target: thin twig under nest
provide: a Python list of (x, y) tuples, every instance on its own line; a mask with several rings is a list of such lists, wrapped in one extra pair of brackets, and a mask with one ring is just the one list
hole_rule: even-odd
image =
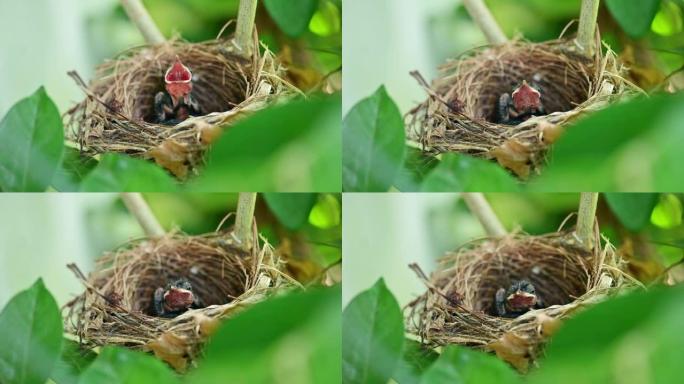
[[(182, 179), (201, 165), (203, 152), (220, 134), (224, 128), (239, 119), (289, 95), (300, 92), (284, 80), (284, 70), (278, 63), (271, 52), (264, 48), (261, 53), (258, 40), (255, 35), (252, 58), (246, 59), (238, 54), (232, 39), (221, 39), (200, 43), (188, 43), (175, 39), (160, 45), (143, 46), (126, 51), (98, 67), (93, 81), (88, 85), (74, 72), (69, 73), (87, 95), (86, 99), (67, 112), (69, 118), (67, 122), (69, 138), (77, 142), (84, 154), (91, 156), (104, 153), (122, 153), (155, 161)], [(164, 73), (174, 62), (177, 55), (193, 74), (193, 96), (200, 106), (203, 116), (191, 117), (174, 126), (155, 123), (154, 100), (156, 94), (164, 89)]]
[[(152, 352), (179, 371), (184, 371), (199, 356), (203, 342), (216, 330), (220, 321), (273, 294), (293, 286), (295, 282), (281, 272), (281, 263), (270, 245), (255, 246), (251, 252), (243, 251), (230, 233), (217, 233), (200, 236), (188, 236), (176, 233), (161, 238), (138, 240), (126, 245), (114, 252), (108, 253), (98, 260), (95, 270), (87, 279), (74, 264), (69, 266), (86, 285), (86, 291), (65, 306), (65, 329), (76, 336), (87, 347), (117, 345)], [(174, 318), (159, 317), (154, 313), (153, 298), (155, 290), (178, 278), (185, 278), (191, 283), (193, 292), (205, 308), (191, 309)]]
[[(615, 293), (631, 279), (621, 271), (622, 265), (612, 246), (607, 242), (603, 248), (597, 245), (591, 253), (570, 233), (559, 232), (540, 236), (513, 234), (500, 238), (482, 239), (471, 242), (441, 259), (435, 273), (428, 279), (416, 264), (411, 266), (427, 285), (428, 291), (409, 304), (407, 315), (407, 328), (429, 346), (434, 347), (452, 344), (460, 344), (494, 352), (523, 372), (540, 356), (544, 343), (558, 327), (563, 319), (581, 309)], [(512, 282), (526, 279), (534, 285), (538, 296), (546, 307), (529, 311), (515, 318), (498, 317), (493, 309), (496, 291), (500, 288), (507, 288)], [(598, 245), (601, 237), (596, 229), (594, 241)]]
[[(495, 160), (521, 178), (527, 178), (531, 172), (538, 173), (544, 162), (546, 150), (561, 134), (566, 124), (586, 112), (602, 108), (630, 89), (637, 89), (622, 77), (624, 71), (617, 61), (616, 56), (609, 48), (604, 55), (598, 38), (595, 56), (591, 59), (577, 53), (571, 40), (561, 39), (542, 43), (534, 43), (516, 40), (501, 45), (474, 49), (447, 63), (440, 70), (440, 75), (431, 86), (416, 72), (412, 73), (429, 95), (428, 99), (409, 112), (407, 130), (410, 139), (419, 142), (424, 151), (434, 155), (446, 152), (457, 152), (487, 159)], [(545, 111), (548, 115), (533, 117), (516, 125), (497, 123), (497, 104), (501, 95), (512, 92), (523, 80), (536, 82)]]

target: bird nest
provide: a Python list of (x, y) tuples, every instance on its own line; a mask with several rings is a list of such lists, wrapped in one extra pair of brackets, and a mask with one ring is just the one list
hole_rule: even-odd
[[(532, 173), (538, 173), (544, 162), (546, 151), (564, 130), (565, 125), (588, 111), (600, 109), (632, 87), (622, 76), (623, 70), (610, 48), (602, 54), (600, 40), (596, 41), (595, 55), (591, 59), (579, 54), (570, 40), (561, 39), (540, 43), (515, 40), (498, 46), (483, 47), (469, 51), (441, 67), (439, 77), (430, 85), (416, 72), (412, 73), (430, 97), (408, 113), (408, 138), (418, 142), (425, 152), (434, 155), (447, 152), (456, 152), (496, 161), (524, 180)], [(497, 106), (501, 95), (511, 93), (523, 80), (536, 83), (546, 115), (532, 117), (518, 124), (506, 124), (499, 121)]]
[[(85, 292), (65, 305), (65, 330), (76, 336), (83, 345), (90, 348), (107, 345), (115, 345), (152, 352), (179, 371), (185, 371), (200, 354), (201, 346), (216, 329), (222, 319), (229, 317), (277, 292), (292, 286), (288, 277), (280, 272), (281, 262), (267, 243), (260, 246), (257, 242), (250, 252), (243, 250), (231, 235), (217, 233), (199, 236), (188, 236), (176, 233), (161, 238), (137, 240), (105, 255), (97, 261), (95, 270), (86, 278), (73, 263), (70, 267), (86, 286)], [(185, 278), (191, 283), (194, 294), (204, 308), (190, 309), (174, 318), (159, 317), (155, 314), (153, 303), (155, 290), (178, 278)]]
[[(255, 36), (251, 59), (239, 55), (231, 39), (220, 39), (199, 43), (188, 43), (175, 39), (159, 45), (143, 46), (126, 51), (99, 66), (89, 86), (74, 72), (69, 73), (87, 95), (86, 99), (67, 112), (68, 137), (80, 146), (81, 152), (89, 156), (106, 153), (122, 153), (136, 157), (153, 160), (182, 180), (192, 173), (196, 173), (203, 160), (203, 152), (220, 134), (224, 128), (239, 119), (270, 104), (278, 98), (298, 91), (283, 79), (284, 71), (267, 48), (262, 51)], [(164, 73), (175, 61), (177, 56), (193, 73), (193, 86), (192, 95), (200, 107), (202, 116), (191, 117), (174, 125), (161, 124), (156, 121), (154, 107), (155, 95), (164, 89)]]
[[(561, 320), (615, 292), (627, 282), (626, 277), (621, 271), (621, 262), (610, 243), (589, 252), (572, 234), (560, 232), (539, 236), (513, 234), (500, 238), (481, 239), (467, 244), (441, 259), (435, 272), (428, 278), (415, 263), (411, 266), (427, 285), (428, 290), (407, 306), (407, 328), (430, 347), (459, 344), (494, 352), (521, 371), (525, 371), (540, 356), (543, 345), (559, 326)], [(535, 286), (537, 296), (546, 307), (529, 311), (515, 318), (499, 317), (494, 308), (495, 295), (498, 289), (508, 287), (514, 282), (525, 278)], [(600, 244), (600, 235), (596, 232), (593, 244)]]

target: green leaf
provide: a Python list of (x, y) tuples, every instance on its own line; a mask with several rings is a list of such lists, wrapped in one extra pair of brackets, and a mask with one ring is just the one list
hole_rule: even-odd
[(2, 343), (0, 347), (0, 382), (4, 384), (41, 384), (45, 383), (59, 357), (62, 340), (62, 321), (59, 309), (54, 299), (43, 283), (42, 279), (38, 279), (30, 288), (17, 294), (13, 297), (0, 314), (0, 339)]
[(15, 104), (0, 122), (0, 190), (9, 191), (42, 192), (49, 186), (60, 163), (64, 146), (64, 139), (63, 126), (58, 109), (46, 93), (42, 86), (33, 94)]
[(627, 34), (634, 38), (638, 38), (643, 36), (649, 31), (652, 21), (659, 9), (661, 0), (606, 0), (606, 5), (608, 9), (618, 23)]
[(450, 346), (445, 348), (441, 355), (423, 375), (421, 383), (430, 384), (497, 384), (522, 383), (520, 376), (508, 365), (494, 356), (459, 346)]
[(386, 286), (383, 279), (379, 279), (374, 286), (355, 297), (344, 310), (342, 332), (344, 336), (342, 348), (342, 362), (344, 382), (351, 384), (361, 383), (366, 384), (385, 384), (392, 375), (400, 359), (404, 340), (403, 317), (398, 303)]
[(421, 189), (425, 192), (468, 192), (472, 191), (487, 192), (507, 192), (519, 190), (517, 181), (501, 167), (492, 162), (468, 156), (449, 153), (443, 155), (440, 164), (431, 171), (424, 180)]
[(271, 16), (281, 30), (291, 37), (297, 37), (307, 30), (310, 21), (318, 6), (318, 0), (264, 0), (264, 5)]
[(181, 382), (170, 368), (158, 359), (144, 353), (116, 347), (105, 347), (93, 363), (85, 370), (80, 378), (79, 384), (133, 384), (166, 383), (172, 384)]
[(420, 342), (408, 339), (405, 341), (401, 359), (392, 377), (400, 384), (419, 384), (423, 374), (439, 356), (435, 351), (422, 345)]
[(624, 226), (628, 229), (635, 232), (641, 230), (649, 221), (651, 214), (659, 199), (659, 194), (655, 193), (607, 193), (604, 195), (610, 208)]
[(52, 183), (52, 187), (61, 192), (77, 192), (83, 179), (90, 172), (97, 166), (98, 161), (91, 157), (85, 157), (81, 155), (79, 150), (71, 147), (65, 147), (65, 150), (62, 163), (58, 169)]
[(212, 338), (206, 347), (204, 359), (198, 363), (198, 368), (188, 375), (186, 382), (191, 384), (256, 383), (275, 383), (283, 380), (294, 383), (342, 383), (340, 368), (341, 352), (341, 318), (340, 314), (341, 290), (339, 285), (331, 288), (317, 288), (268, 299), (249, 308), (226, 321)]
[(105, 154), (102, 158), (99, 163), (84, 179), (81, 186), (81, 191), (86, 192), (171, 192), (177, 189), (176, 181), (161, 168), (150, 162), (122, 155), (114, 154)]
[(684, 139), (684, 108), (684, 93), (669, 95), (657, 95), (647, 98), (639, 98), (616, 104), (587, 116), (568, 129), (554, 146), (547, 166), (539, 177), (528, 184), (532, 190), (544, 192), (580, 192), (584, 191), (629, 192), (684, 190), (684, 167), (679, 166), (684, 162), (684, 151), (680, 150)]
[(307, 221), (310, 213), (317, 200), (317, 194), (313, 193), (264, 193), (263, 196), (271, 210), (282, 224), (287, 228), (292, 230), (296, 230), (302, 227)]
[(78, 383), (79, 378), (82, 372), (94, 361), (97, 356), (92, 350), (82, 349), (75, 341), (64, 339), (60, 359), (58, 360), (50, 377), (56, 384), (74, 384)]
[(540, 369), (530, 374), (529, 383), (544, 383), (567, 384), (632, 382), (673, 383), (681, 380), (681, 363), (684, 359), (684, 335), (681, 331), (681, 325), (684, 321), (684, 286), (658, 287), (611, 299), (583, 311), (567, 321), (547, 347), (545, 359), (540, 362)]
[(269, 192), (316, 192), (337, 191), (341, 190), (341, 158), (340, 125), (341, 105), (340, 94), (290, 102), (286, 104), (265, 109), (238, 123), (226, 131), (207, 153), (207, 165), (198, 178), (189, 186), (190, 190), (208, 192), (252, 191)]
[(362, 100), (352, 108), (343, 121), (343, 183), (345, 191), (386, 192), (393, 183), (396, 175), (402, 165), (405, 148), (405, 137), (403, 120), (398, 108), (394, 102), (388, 95), (385, 88), (381, 86), (372, 96)]
[(407, 152), (405, 157), (403, 166), (396, 178), (394, 184), (396, 188), (403, 192), (419, 192), (422, 182), (425, 178), (440, 162), (438, 159), (432, 156), (426, 156), (421, 150), (414, 148), (407, 148)]
[(668, 229), (676, 227), (682, 224), (683, 209), (681, 200), (674, 194), (662, 194), (659, 202), (654, 209), (651, 216), (651, 222), (658, 227)]

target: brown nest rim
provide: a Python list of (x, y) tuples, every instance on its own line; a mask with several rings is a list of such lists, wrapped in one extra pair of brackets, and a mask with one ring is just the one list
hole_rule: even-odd
[[(609, 49), (603, 54), (600, 40), (597, 36), (594, 58), (587, 58), (577, 53), (572, 39), (560, 39), (539, 43), (513, 40), (501, 45), (476, 48), (442, 66), (438, 78), (430, 85), (416, 72), (411, 73), (428, 93), (428, 99), (407, 114), (407, 133), (409, 140), (417, 142), (424, 152), (433, 155), (449, 152), (456, 152), (496, 161), (524, 180), (532, 173), (539, 173), (548, 148), (562, 133), (566, 124), (585, 114), (602, 108), (624, 95), (633, 93), (639, 89), (623, 78), (624, 68), (618, 63), (615, 53)], [(533, 117), (516, 125), (496, 123), (496, 106), (501, 94), (510, 92), (524, 80), (537, 82), (547, 115)]]

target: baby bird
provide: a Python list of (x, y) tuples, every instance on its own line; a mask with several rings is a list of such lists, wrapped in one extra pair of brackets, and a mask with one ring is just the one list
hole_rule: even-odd
[(501, 317), (515, 318), (527, 312), (532, 309), (541, 308), (542, 306), (541, 301), (537, 295), (534, 285), (529, 280), (521, 279), (523, 280), (514, 281), (507, 290), (503, 288), (499, 288), (495, 294), (494, 309), (495, 314)]
[(153, 308), (155, 315), (160, 317), (171, 318), (178, 316), (190, 308), (200, 308), (199, 299), (194, 295), (191, 284), (186, 278), (180, 278), (168, 284), (165, 288), (160, 287), (155, 290), (153, 300)]
[(185, 120), (190, 116), (196, 116), (201, 114), (200, 107), (196, 100), (192, 96), (192, 74), (188, 67), (183, 64), (178, 56), (176, 56), (176, 61), (166, 72), (164, 77), (165, 91), (161, 91), (156, 94), (154, 101), (155, 114), (156, 122), (160, 124), (173, 125), (177, 124)]
[(541, 100), (541, 95), (539, 90), (529, 85), (526, 80), (523, 80), (522, 85), (515, 89), (511, 94), (505, 93), (499, 97), (498, 106), (498, 122), (502, 124), (516, 125), (528, 119), (533, 116), (544, 115), (545, 113)]

